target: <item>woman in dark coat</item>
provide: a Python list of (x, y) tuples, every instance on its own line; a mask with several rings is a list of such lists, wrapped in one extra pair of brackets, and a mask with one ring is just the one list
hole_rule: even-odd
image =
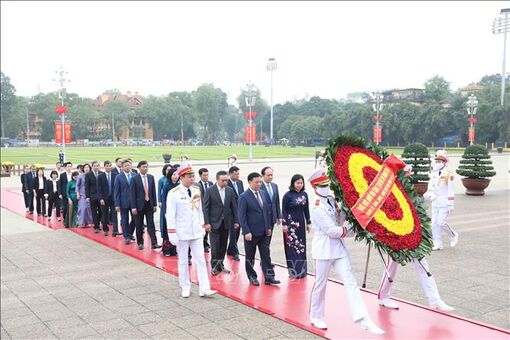
[(166, 221), (166, 216), (167, 196), (169, 191), (175, 187), (179, 185), (179, 177), (177, 171), (178, 166), (174, 166), (168, 168), (167, 175), (167, 180), (162, 190), (161, 197), (161, 204), (162, 202), (161, 211), (161, 215), (165, 222), (161, 227), (161, 236), (163, 240), (162, 249), (162, 254), (166, 256), (173, 256), (177, 255), (176, 249), (175, 245), (172, 245), (169, 238)]
[(310, 230), (310, 224), (309, 201), (307, 193), (304, 190), (304, 179), (302, 175), (297, 174), (292, 177), (289, 191), (283, 196), (282, 203), (282, 220), (284, 236), (284, 242), (285, 252), (289, 274), (289, 277), (298, 279), (306, 277), (307, 273), (306, 240), (306, 232)]
[(33, 182), (33, 186), (32, 190), (34, 191), (34, 195), (36, 198), (36, 208), (38, 216), (42, 215), (46, 217), (46, 208), (45, 195), (44, 197), (45, 191), (45, 187), (47, 179), (44, 175), (44, 171), (41, 167), (37, 171), (37, 176)]

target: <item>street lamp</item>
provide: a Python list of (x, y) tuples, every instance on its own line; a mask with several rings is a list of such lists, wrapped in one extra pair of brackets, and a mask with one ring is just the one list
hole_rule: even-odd
[(246, 104), (249, 108), (249, 148), (250, 146), (249, 153), (249, 158), (250, 162), (253, 158), (252, 145), (252, 127), (253, 121), (252, 112), (252, 108), (255, 104), (255, 97), (253, 92), (253, 88), (254, 86), (250, 81), (247, 86), (248, 91), (245, 97), (245, 100)]
[(269, 71), (271, 76), (270, 78), (271, 80), (271, 84), (270, 111), (270, 136), (271, 144), (273, 141), (273, 71), (277, 69), (277, 64), (275, 58), (269, 58), (268, 60), (267, 67), (267, 71)]
[(504, 15), (504, 17), (500, 16), (500, 17), (494, 20), (492, 30), (493, 34), (499, 34), (503, 32), (504, 36), (503, 57), (501, 78), (501, 105), (504, 105), (505, 86), (506, 74), (505, 66), (506, 54), (506, 40), (507, 34), (510, 30), (510, 20), (508, 16), (510, 12), (510, 8), (500, 10), (500, 15)]
[[(63, 67), (60, 67), (60, 69), (54, 72), (56, 73), (58, 78), (52, 80), (55, 81), (59, 85), (59, 89), (58, 93), (59, 97), (61, 100), (61, 105), (63, 108), (64, 104), (64, 100), (66, 95), (66, 91), (64, 86), (66, 82), (70, 82), (69, 80), (64, 77), (69, 73), (66, 71), (64, 71)], [(65, 112), (61, 114), (62, 134), (62, 142), (63, 162), (67, 161), (66, 160), (66, 152), (65, 131)]]
[(373, 117), (376, 121), (376, 126), (374, 132), (374, 141), (378, 146), (382, 139), (382, 130), (380, 126), (380, 121), (382, 117), (381, 115), (380, 117), (380, 111), (382, 110), (383, 104), (383, 97), (384, 97), (378, 90), (376, 93), (372, 92), (372, 93), (371, 97), (373, 102), (372, 106), (374, 111), (376, 112), (376, 116)]
[(478, 104), (477, 98), (472, 93), (468, 98), (467, 105), (467, 109), (469, 116), (470, 114), (470, 120), (469, 118), (470, 125), (468, 133), (468, 138), (470, 142), (470, 145), (473, 145), (475, 136), (474, 123), (476, 122), (476, 118), (472, 117), (477, 114), (476, 113)]

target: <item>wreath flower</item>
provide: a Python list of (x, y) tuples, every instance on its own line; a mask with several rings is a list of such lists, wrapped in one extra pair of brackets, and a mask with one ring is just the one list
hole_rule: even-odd
[(327, 151), (327, 158), (328, 168), (331, 185), (337, 199), (342, 202), (342, 208), (346, 214), (347, 220), (354, 226), (357, 241), (365, 241), (384, 251), (396, 261), (402, 264), (421, 258), (430, 253), (432, 245), (430, 222), (422, 203), (409, 179), (401, 169), (398, 173), (396, 180), (387, 199), (364, 229), (359, 224), (350, 209), (367, 189), (381, 168), (383, 161), (388, 155), (385, 150), (373, 144), (366, 146), (364, 140), (354, 136), (342, 136), (330, 141)]

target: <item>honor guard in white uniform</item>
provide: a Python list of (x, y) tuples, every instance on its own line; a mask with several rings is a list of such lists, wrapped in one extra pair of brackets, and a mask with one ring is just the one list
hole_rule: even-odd
[(441, 230), (445, 231), (449, 237), (451, 247), (454, 247), (458, 241), (459, 234), (453, 230), (447, 222), (447, 217), (454, 209), (454, 172), (448, 169), (448, 157), (445, 150), (438, 150), (436, 154), (435, 163), (431, 173), (427, 191), (423, 197), (432, 201), (432, 230), (434, 245), (432, 250), (440, 250), (443, 246), (441, 236)]
[(351, 226), (345, 222), (345, 214), (337, 210), (335, 201), (329, 194), (329, 181), (326, 168), (317, 168), (309, 180), (315, 191), (317, 197), (310, 210), (313, 231), (312, 256), (315, 261), (315, 267), (316, 271), (315, 282), (311, 295), (310, 320), (314, 327), (321, 329), (326, 329), (327, 325), (324, 320), (325, 312), (326, 287), (330, 270), (332, 266), (343, 282), (353, 317), (353, 321), (363, 329), (375, 334), (384, 334), (383, 330), (374, 323), (369, 316), (354, 274), (348, 252), (342, 240), (344, 237), (355, 234), (347, 228)]
[(191, 288), (188, 263), (188, 250), (191, 249), (192, 258), (197, 268), (197, 274), (199, 282), (199, 297), (214, 295), (216, 291), (210, 289), (210, 284), (204, 254), (203, 238), (205, 234), (203, 213), (201, 204), (200, 189), (194, 185), (195, 179), (194, 171), (189, 163), (183, 162), (177, 171), (180, 178), (180, 184), (169, 192), (167, 199), (167, 209), (166, 213), (167, 225), (170, 232), (175, 230), (177, 251), (178, 255), (179, 283), (182, 290), (182, 297), (189, 298)]
[[(419, 278), (426, 296), (429, 302), (429, 307), (447, 312), (453, 311), (454, 308), (446, 304), (440, 297), (437, 285), (434, 277), (430, 274), (428, 264), (425, 259), (414, 259), (412, 263)], [(391, 300), (391, 291), (393, 284), (388, 278), (388, 273), (393, 281), (397, 273), (398, 263), (394, 261), (388, 255), (387, 271), (385, 271), (382, 279), (378, 293), (379, 304), (390, 309), (398, 309), (399, 307), (395, 302)], [(439, 176), (431, 177), (431, 181), (429, 184), (429, 191), (423, 196), (433, 195), (431, 189), (431, 184), (434, 178), (435, 183), (437, 183)], [(447, 156), (438, 151), (438, 156), (441, 161), (447, 162), (448, 160)], [(450, 190), (453, 198), (453, 187), (450, 188), (445, 190)], [(448, 201), (445, 196), (444, 202), (445, 208)], [(433, 204), (433, 212), (434, 210), (434, 202)], [(434, 224), (434, 216), (432, 221)], [(451, 200), (452, 204), (453, 206), (453, 200)]]

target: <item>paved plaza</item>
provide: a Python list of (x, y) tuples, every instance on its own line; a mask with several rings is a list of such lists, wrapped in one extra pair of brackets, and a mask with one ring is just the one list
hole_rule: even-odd
[[(52, 338), (191, 338), (252, 339), (275, 338), (315, 338), (315, 335), (220, 295), (208, 299), (199, 299), (195, 293), (190, 299), (182, 299), (176, 277), (67, 230), (50, 230), (2, 208), (1, 229), (1, 338), (31, 339)], [(436, 279), (443, 300), (456, 308), (453, 314), (503, 328), (510, 329), (510, 299), (509, 252), (510, 246), (509, 168), (510, 156), (506, 155), (492, 155), (497, 174), (483, 197), (466, 196), (459, 179), (456, 183), (456, 209), (449, 218), (449, 222), (460, 235), (459, 244), (454, 248), (449, 248), (446, 241), (444, 249), (433, 253), (428, 259), (430, 270)], [(257, 171), (269, 163), (274, 168), (275, 180), (283, 197), (293, 174), (300, 173), (307, 177), (314, 168), (314, 160), (310, 159), (240, 162), (241, 176), (245, 183), (248, 172)], [(394, 297), (425, 305), (427, 302), (413, 267), (407, 266), (399, 269), (395, 282)], [(366, 246), (350, 239), (347, 243), (360, 286), (366, 259)], [(366, 289), (377, 291), (383, 269), (381, 259), (372, 251)], [(271, 244), (272, 262), (285, 263), (282, 232), (276, 232)], [(226, 167), (225, 162), (194, 162), (195, 169), (205, 165), (213, 178), (215, 172)], [(2, 178), (2, 187), (19, 187), (19, 177)], [(160, 167), (153, 167), (150, 172), (158, 178), (161, 174)], [(452, 167), (458, 166), (459, 156), (452, 156)], [(309, 271), (313, 272), (313, 262), (309, 260)]]

